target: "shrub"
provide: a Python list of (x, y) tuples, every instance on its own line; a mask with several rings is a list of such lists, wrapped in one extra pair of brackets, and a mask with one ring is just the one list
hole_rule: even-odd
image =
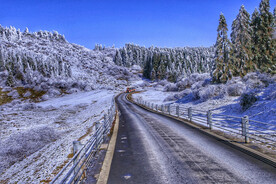
[(164, 99), (166, 100), (163, 101), (175, 101), (181, 99), (186, 96), (190, 94), (192, 91), (191, 89), (187, 89), (177, 94), (175, 94), (171, 95)]
[(199, 99), (203, 101), (207, 101), (209, 99), (216, 97), (221, 98), (225, 96), (226, 94), (225, 85), (221, 84), (223, 85), (211, 85), (203, 87), (198, 88), (194, 88), (192, 92), (194, 100), (195, 99)]
[(248, 92), (250, 93), (246, 93), (242, 94), (240, 101), (240, 106), (241, 106), (243, 111), (244, 111), (251, 107), (257, 100), (256, 94), (252, 92)]
[(187, 89), (185, 88), (190, 88), (194, 83), (199, 82), (204, 82), (206, 81), (207, 83), (209, 78), (210, 80), (210, 75), (205, 73), (206, 74), (201, 74), (195, 73), (193, 74), (188, 77), (184, 79), (183, 79), (177, 83), (178, 91), (181, 91)]
[(228, 85), (227, 86), (227, 92), (229, 96), (239, 96), (243, 94), (246, 89), (245, 83), (244, 85), (242, 82), (239, 82), (234, 84)]
[(170, 95), (164, 99), (164, 102), (169, 101), (174, 101), (178, 100), (177, 95)]
[(171, 83), (168, 84), (164, 87), (164, 91), (168, 92), (171, 91), (178, 91), (178, 89), (176, 85), (177, 84)]

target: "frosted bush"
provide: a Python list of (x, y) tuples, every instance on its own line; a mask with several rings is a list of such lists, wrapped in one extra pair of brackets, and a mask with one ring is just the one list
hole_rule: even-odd
[(46, 94), (44, 95), (40, 98), (44, 101), (48, 100), (49, 98), (50, 97)]
[(198, 100), (199, 99), (203, 101), (206, 101), (215, 97), (217, 98), (221, 98), (225, 96), (227, 94), (226, 92), (225, 85), (211, 85), (204, 87), (200, 88), (196, 88), (192, 90), (193, 98)]
[(276, 82), (276, 75), (272, 75), (265, 73), (258, 73), (258, 78), (267, 86), (271, 83), (272, 83)]
[(205, 73), (206, 74), (201, 74), (195, 73), (193, 74), (188, 77), (184, 79), (183, 79), (177, 83), (178, 91), (182, 91), (186, 89), (186, 88), (190, 88), (194, 83), (199, 82), (203, 82), (200, 84), (204, 84), (205, 81), (206, 85), (210, 79), (210, 75)]
[(93, 87), (89, 85), (86, 85), (84, 89), (85, 91), (89, 91), (93, 90)]
[(176, 93), (175, 95), (170, 95), (164, 99), (164, 102), (169, 101), (174, 101), (178, 100)]
[(73, 88), (67, 91), (69, 94), (70, 94), (79, 92), (80, 91), (76, 88)]
[(6, 70), (1, 72), (0, 73), (0, 78), (2, 78), (3, 79), (8, 77), (8, 71)]
[(31, 110), (36, 108), (36, 105), (33, 103), (27, 103), (29, 104), (24, 104), (22, 108), (22, 110)]
[(135, 72), (141, 72), (142, 70), (142, 68), (138, 65), (133, 65), (131, 68), (132, 71)]
[(178, 99), (180, 99), (190, 94), (191, 92), (192, 94), (192, 90), (191, 89), (187, 89), (183, 91), (178, 94)]
[(28, 91), (22, 96), (27, 97), (29, 97), (33, 94), (29, 91)]
[(12, 91), (12, 88), (10, 87), (6, 87), (2, 89), (2, 92), (8, 92)]
[(48, 82), (42, 82), (41, 85), (40, 85), (42, 90), (47, 90), (51, 88), (51, 84)]
[(178, 91), (178, 89), (176, 85), (177, 84), (171, 83), (168, 84), (164, 87), (164, 91), (168, 92), (171, 91)]
[(15, 90), (12, 91), (7, 94), (7, 95), (15, 99), (15, 98), (19, 98), (19, 95), (17, 91)]
[(181, 99), (186, 96), (190, 94), (192, 91), (191, 89), (187, 89), (181, 92), (176, 94), (170, 95), (166, 98), (165, 97), (164, 101), (175, 101)]
[(167, 80), (160, 80), (162, 81), (158, 82), (158, 85), (165, 86), (169, 83)]
[(243, 80), (249, 88), (253, 89), (254, 88), (261, 88), (265, 87), (271, 82), (273, 82), (273, 80), (269, 79), (270, 77), (270, 75), (258, 73), (249, 73), (245, 76), (244, 76)]
[(198, 89), (202, 87), (203, 87), (203, 85), (204, 81), (197, 81), (199, 82), (195, 82), (195, 83), (191, 85), (191, 89), (193, 90)]
[(243, 111), (247, 110), (249, 108), (258, 100), (256, 94), (252, 92), (248, 92), (243, 94), (242, 95), (240, 101), (240, 106), (241, 106)]
[(49, 96), (57, 96), (61, 94), (59, 90), (52, 88), (53, 89), (49, 89), (47, 93)]
[(242, 82), (237, 80), (234, 82), (235, 81), (229, 82), (226, 84), (227, 89), (227, 92), (229, 96), (240, 96), (246, 89), (246, 85)]
[(41, 87), (42, 86), (35, 86), (33, 89), (36, 91), (43, 91)]
[(22, 103), (21, 100), (13, 100), (11, 103), (12, 106), (14, 106)]
[(31, 129), (26, 131), (15, 134), (12, 134), (8, 139), (4, 141), (0, 141), (0, 173), (6, 168), (17, 162), (22, 160), (26, 157), (34, 153), (42, 148), (46, 145), (56, 140), (59, 136), (53, 128), (45, 127), (41, 127), (39, 128)]
[(145, 81), (142, 82), (144, 83), (139, 84), (139, 87), (145, 87), (150, 85), (149, 82)]

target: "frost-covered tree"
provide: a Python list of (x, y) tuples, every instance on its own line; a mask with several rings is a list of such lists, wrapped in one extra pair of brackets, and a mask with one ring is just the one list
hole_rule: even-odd
[(260, 18), (260, 23), (257, 30), (260, 37), (260, 43), (258, 44), (260, 57), (258, 59), (258, 68), (263, 72), (265, 72), (276, 73), (275, 49), (272, 36), (274, 31), (272, 26), (273, 24), (273, 16), (271, 12), (269, 11), (270, 9), (270, 5), (269, 0), (262, 0), (259, 6)]
[(258, 61), (260, 57), (260, 51), (259, 46), (261, 37), (260, 36), (259, 30), (260, 24), (260, 17), (259, 13), (257, 9), (255, 9), (252, 15), (251, 21), (252, 35), (252, 53), (253, 55), (252, 60), (255, 65), (258, 65)]
[(122, 65), (122, 59), (121, 54), (117, 49), (116, 52), (114, 59), (114, 63), (120, 66)]
[(143, 76), (149, 79), (151, 78), (152, 66), (152, 62), (150, 56), (148, 56), (147, 61), (144, 67), (143, 72)]
[(250, 24), (250, 15), (245, 9), (243, 5), (242, 5), (236, 18), (233, 22), (232, 25), (231, 39), (232, 43), (231, 52), (231, 60), (233, 75), (236, 76), (245, 76), (248, 72), (253, 71), (254, 65), (253, 67), (252, 60), (252, 47), (251, 38), (252, 30)]
[(213, 72), (212, 73), (212, 77), (214, 82), (219, 83), (226, 83), (229, 78), (230, 80), (232, 76), (229, 56), (231, 45), (231, 44), (228, 38), (227, 33), (228, 30), (226, 20), (223, 14), (221, 12), (219, 21), (219, 25), (217, 29), (218, 34), (217, 35), (217, 40), (215, 46), (215, 67)]

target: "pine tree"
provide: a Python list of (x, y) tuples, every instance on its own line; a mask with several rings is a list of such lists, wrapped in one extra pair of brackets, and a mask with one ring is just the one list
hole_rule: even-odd
[(148, 56), (147, 61), (144, 67), (143, 72), (143, 76), (146, 78), (150, 79), (151, 77), (152, 66), (152, 62), (150, 56)]
[(122, 59), (121, 54), (119, 50), (116, 50), (116, 53), (114, 59), (114, 63), (117, 65), (121, 66), (122, 64)]
[(223, 83), (227, 82), (228, 79), (231, 79), (232, 75), (229, 60), (229, 55), (231, 44), (228, 38), (227, 33), (228, 30), (226, 20), (223, 14), (222, 13), (220, 14), (219, 25), (217, 31), (218, 32), (217, 36), (217, 40), (215, 46), (216, 51), (215, 52), (215, 68), (212, 74), (213, 81), (217, 83)]
[(154, 81), (155, 79), (156, 81), (156, 73), (154, 67), (151, 72), (150, 79)]
[(259, 13), (257, 9), (255, 9), (252, 15), (251, 21), (252, 35), (252, 52), (253, 56), (252, 60), (254, 64), (258, 66), (258, 61), (260, 57), (260, 51), (259, 46), (261, 37), (260, 39), (260, 35), (259, 31), (260, 23), (260, 17)]
[(269, 0), (262, 0), (259, 6), (260, 16), (260, 22), (259, 26), (258, 31), (260, 38), (259, 48), (260, 50), (260, 56), (258, 59), (258, 66), (261, 71), (264, 72), (276, 73), (275, 54), (275, 49), (273, 45), (273, 40), (272, 36), (274, 31), (272, 26), (273, 24), (273, 16), (269, 10), (270, 10), (270, 5)]
[(236, 18), (233, 22), (232, 27), (231, 39), (232, 43), (231, 52), (231, 59), (233, 75), (236, 76), (245, 76), (248, 72), (253, 71), (252, 56), (251, 35), (252, 30), (250, 24), (250, 15), (245, 9), (243, 5), (242, 5)]

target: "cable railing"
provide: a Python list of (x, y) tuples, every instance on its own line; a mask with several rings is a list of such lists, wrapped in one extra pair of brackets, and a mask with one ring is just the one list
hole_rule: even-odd
[(250, 118), (248, 116), (240, 117), (228, 115), (218, 114), (213, 113), (212, 110), (205, 111), (200, 109), (196, 109), (191, 107), (188, 108), (181, 104), (156, 104), (145, 101), (141, 99), (136, 99), (135, 102), (142, 106), (146, 107), (154, 111), (160, 112), (162, 113), (171, 115), (175, 117), (182, 118), (191, 122), (202, 125), (210, 129), (215, 129), (230, 133), (239, 138), (244, 139), (245, 143), (253, 142), (257, 142), (267, 147), (272, 148), (275, 150), (276, 146), (276, 125), (269, 123), (248, 119)]
[(114, 98), (113, 98), (111, 106), (108, 110), (108, 114), (104, 114), (104, 119), (95, 123), (95, 130), (93, 134), (89, 140), (85, 144), (81, 144), (80, 141), (73, 141), (73, 152), (74, 156), (72, 158), (62, 169), (52, 180), (49, 184), (55, 184), (57, 183), (62, 184), (81, 183), (85, 179), (86, 175), (86, 171), (93, 161), (93, 159), (100, 148), (101, 144), (105, 142), (111, 129), (113, 122), (115, 118), (116, 110)]

